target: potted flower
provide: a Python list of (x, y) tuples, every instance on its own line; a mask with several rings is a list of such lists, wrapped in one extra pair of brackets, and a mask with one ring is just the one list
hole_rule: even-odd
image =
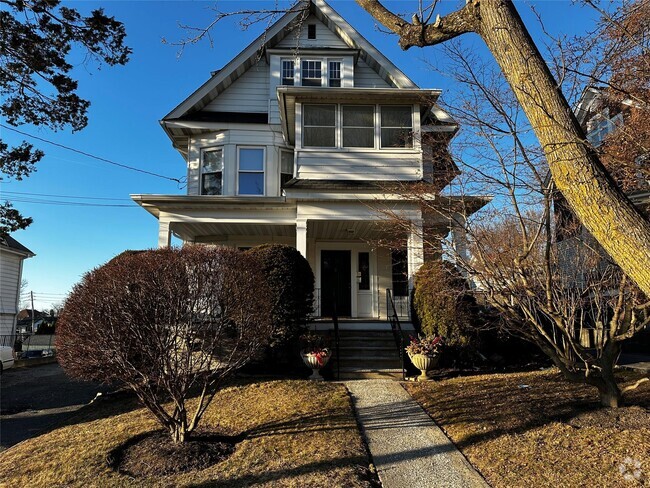
[(418, 337), (411, 336), (410, 344), (405, 349), (412, 363), (421, 371), (421, 375), (416, 379), (419, 381), (428, 381), (429, 379), (427, 372), (431, 371), (437, 366), (441, 350), (443, 346), (444, 342), (443, 338), (439, 336), (433, 337), (426, 337), (422, 336)]
[(322, 336), (309, 333), (300, 337), (301, 347), (301, 356), (306, 366), (312, 370), (312, 374), (309, 379), (316, 380), (323, 380), (322, 376), (320, 375), (319, 370), (325, 367), (331, 356), (331, 350), (326, 347)]

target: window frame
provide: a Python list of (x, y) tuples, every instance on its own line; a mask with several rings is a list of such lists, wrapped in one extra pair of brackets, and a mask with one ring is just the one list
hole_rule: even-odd
[[(292, 177), (288, 179), (293, 179), (295, 175), (295, 153), (293, 149), (287, 148), (280, 148), (279, 155), (279, 188), (281, 189), (284, 183), (283, 180), (283, 175), (289, 175)], [(292, 169), (290, 173), (283, 172), (282, 162), (283, 154), (291, 154), (292, 160)]]
[[(322, 83), (328, 79), (326, 77), (325, 79), (326, 71), (323, 67), (327, 65), (327, 58), (300, 58), (300, 86), (313, 87), (322, 87), (327, 85)], [(320, 63), (320, 78), (305, 78), (304, 73), (303, 63)], [(305, 79), (316, 80), (320, 80), (320, 85), (305, 85)], [(309, 71), (309, 67), (307, 67), (307, 71)]]
[[(377, 105), (369, 104), (338, 104), (340, 115), (340, 124), (339, 128), (340, 132), (340, 149), (347, 150), (362, 150), (377, 149), (377, 132), (376, 128), (377, 124)], [(349, 126), (344, 126), (343, 115), (344, 107), (373, 107), (373, 123), (371, 127)], [(344, 146), (344, 132), (345, 128), (355, 129), (353, 128), (366, 129), (372, 129), (373, 133), (373, 146)]]
[[(415, 149), (415, 135), (413, 134), (415, 125), (414, 116), (413, 105), (407, 104), (378, 104), (377, 120), (379, 135), (379, 149), (392, 150), (400, 149), (401, 150), (408, 150)], [(384, 129), (403, 129), (402, 127), (384, 126), (382, 124), (382, 112), (381, 114), (382, 107), (408, 107), (410, 110), (410, 124), (411, 142), (410, 146), (383, 146), (382, 141), (382, 136), (381, 131)]]
[[(296, 60), (288, 58), (280, 58), (280, 86), (296, 86)], [(293, 67), (293, 76), (291, 79), (293, 80), (291, 85), (283, 83), (285, 82), (283, 81), (291, 78), (284, 78), (284, 67), (285, 63), (292, 63)]]
[[(326, 58), (327, 72), (326, 71), (327, 83), (327, 87), (339, 88), (343, 86), (343, 82), (344, 64), (342, 59), (332, 58)], [(332, 79), (331, 74), (332, 74), (331, 63), (338, 63), (338, 71), (339, 77), (335, 79), (338, 80), (338, 86), (332, 86), (331, 83)]]
[[(307, 103), (301, 103), (300, 114), (300, 139), (299, 137), (300, 150), (311, 151), (313, 150), (332, 149), (342, 152), (389, 151), (408, 153), (418, 153), (422, 150), (419, 144), (419, 139), (415, 133), (416, 127), (419, 131), (419, 126), (416, 122), (416, 113), (413, 104), (362, 104), (340, 103), (318, 103), (311, 102)], [(347, 147), (343, 145), (343, 107), (356, 106), (373, 107), (373, 113), (374, 145), (371, 147)], [(411, 112), (411, 145), (407, 146), (393, 147), (389, 146), (385, 147), (381, 146), (381, 106), (398, 106), (409, 107)], [(305, 145), (305, 127), (326, 127), (324, 126), (305, 126), (305, 106), (324, 105), (335, 106), (335, 146), (309, 146)]]
[[(220, 145), (216, 146), (200, 147), (199, 172), (199, 190), (198, 194), (202, 196), (220, 196), (224, 195), (225, 150), (225, 146)], [(214, 152), (217, 151), (221, 151), (221, 170), (213, 172), (204, 172), (204, 154), (208, 152)], [(204, 193), (204, 175), (209, 175), (216, 174), (221, 172), (221, 184), (220, 193), (214, 194)]]
[[(266, 171), (267, 165), (266, 150), (266, 146), (246, 145), (237, 145), (236, 148), (237, 170), (236, 175), (236, 195), (241, 196), (261, 197), (266, 196)], [(262, 170), (242, 170), (240, 167), (240, 153), (241, 149), (253, 149), (262, 150)], [(263, 190), (261, 194), (254, 194), (246, 193), (242, 194), (240, 190), (240, 173), (245, 173), (262, 174)]]
[[(301, 148), (314, 149), (339, 149), (339, 140), (338, 129), (340, 126), (338, 119), (338, 104), (334, 103), (307, 103), (302, 105), (301, 110), (301, 122), (302, 126), (301, 134), (302, 138), (301, 143)], [(305, 123), (306, 106), (335, 106), (334, 117), (334, 146), (317, 146), (305, 145), (305, 137), (306, 133), (305, 129), (308, 127), (323, 128), (330, 128), (333, 126), (318, 126), (314, 125), (306, 126)]]

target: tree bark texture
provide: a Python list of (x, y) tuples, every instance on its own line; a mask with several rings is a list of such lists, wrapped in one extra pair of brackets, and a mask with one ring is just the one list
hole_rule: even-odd
[(585, 136), (565, 98), (510, 0), (471, 0), (461, 9), (430, 24), (409, 23), (389, 11), (376, 0), (356, 0), (359, 4), (380, 22), (400, 36), (400, 46), (405, 49), (414, 46), (426, 46), (440, 43), (467, 32), (474, 32), (480, 35), (492, 53), (526, 114), (544, 151), (554, 182), (582, 223), (618, 265), (650, 297), (650, 224), (616, 185), (596, 155), (585, 140)]

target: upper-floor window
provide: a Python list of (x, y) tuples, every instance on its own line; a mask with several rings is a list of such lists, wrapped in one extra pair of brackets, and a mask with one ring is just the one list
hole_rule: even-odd
[(305, 105), (303, 116), (303, 145), (306, 147), (336, 147), (336, 105)]
[(295, 77), (295, 64), (293, 60), (282, 60), (282, 64), (281, 69), (282, 70), (281, 77), (281, 84), (286, 85), (293, 86)]
[(348, 105), (350, 106), (342, 106), (342, 143), (343, 147), (361, 147), (372, 148), (375, 146), (374, 113), (375, 106)]
[(302, 67), (301, 72), (302, 86), (322, 86), (322, 62), (318, 60), (303, 60), (301, 64)]
[(388, 148), (395, 147), (400, 148), (408, 148), (413, 147), (413, 137), (412, 106), (385, 105), (381, 107), (381, 148)]
[(339, 105), (329, 104), (318, 105), (304, 104), (303, 109), (303, 134), (302, 143), (303, 147), (356, 148), (379, 148), (384, 149), (399, 148), (406, 149), (413, 148), (413, 110), (411, 105)]
[(328, 66), (328, 79), (330, 87), (341, 87), (341, 61), (329, 61)]
[(280, 173), (281, 171), (280, 179), (281, 187), (286, 183), (293, 178), (294, 168), (294, 152), (287, 150), (280, 150)]
[(308, 39), (312, 40), (315, 39), (316, 39), (316, 24), (308, 24)]
[(223, 149), (221, 148), (203, 150), (201, 154), (201, 195), (222, 195), (223, 158)]
[(589, 121), (588, 126), (587, 138), (593, 146), (599, 146), (604, 140), (607, 135), (612, 132), (618, 127), (623, 124), (623, 116), (621, 112), (610, 118), (608, 109), (605, 109), (602, 114), (598, 114)]
[(264, 179), (265, 149), (260, 147), (238, 147), (238, 195), (264, 195)]

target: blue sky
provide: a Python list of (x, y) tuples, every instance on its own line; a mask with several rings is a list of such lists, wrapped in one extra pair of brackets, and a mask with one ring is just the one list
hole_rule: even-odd
[[(81, 96), (91, 101), (88, 127), (77, 133), (51, 131), (25, 126), (21, 130), (110, 160), (180, 179), (186, 174), (184, 163), (157, 122), (209, 77), (210, 71), (222, 67), (261, 32), (262, 24), (243, 32), (234, 20), (224, 20), (213, 31), (214, 47), (205, 42), (187, 47), (179, 58), (177, 47), (161, 43), (162, 37), (174, 42), (185, 35), (178, 25), (206, 26), (213, 17), (214, 1), (103, 1), (105, 2), (66, 2), (84, 13), (102, 5), (107, 13), (124, 22), (133, 54), (128, 66), (97, 70), (96, 66), (79, 63), (75, 70)], [(25, 262), (24, 277), (29, 282), (28, 289), (35, 293), (35, 308), (46, 308), (62, 299), (83, 274), (124, 250), (155, 247), (157, 240), (157, 220), (129, 200), (129, 193), (181, 194), (185, 191), (174, 182), (115, 167), (33, 140), (46, 154), (33, 175), (20, 182), (3, 182), (0, 191), (2, 199), (16, 200), (14, 205), (25, 214), (33, 217), (34, 224), (13, 236), (37, 254)], [(332, 1), (331, 5), (356, 28), (423, 88), (440, 88), (448, 92), (454, 88), (442, 74), (432, 72), (423, 60), (444, 67), (444, 57), (436, 47), (401, 52), (394, 37), (379, 31), (372, 19), (351, 0)], [(594, 13), (568, 1), (533, 2), (551, 33), (582, 34), (591, 26)], [(536, 40), (543, 41), (542, 34), (528, 2), (518, 2), (518, 8)], [(218, 4), (221, 10), (228, 11), (240, 8), (270, 8), (275, 2), (247, 2), (223, 1)], [(418, 2), (386, 2), (389, 8), (405, 12)], [(93, 204), (128, 205), (119, 207), (52, 204), (53, 200)], [(2, 138), (11, 144), (19, 142), (23, 137), (2, 129)], [(476, 36), (466, 36), (463, 40), (489, 56)], [(33, 194), (79, 196), (113, 200), (58, 198)], [(442, 12), (455, 8), (459, 2), (442, 2)], [(17, 199), (40, 199), (50, 202), (46, 204), (24, 202)]]

